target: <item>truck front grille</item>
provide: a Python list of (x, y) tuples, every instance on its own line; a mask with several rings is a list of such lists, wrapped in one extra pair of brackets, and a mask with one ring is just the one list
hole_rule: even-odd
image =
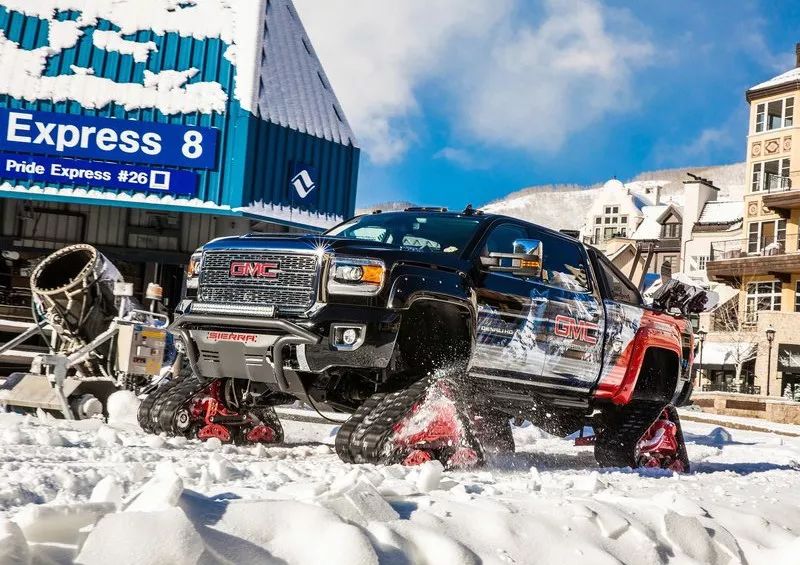
[[(317, 256), (311, 255), (269, 252), (229, 251), (212, 251), (204, 253), (197, 299), (201, 302), (262, 306), (275, 306), (279, 312), (296, 312), (305, 310), (314, 304), (317, 294), (319, 263)], [(269, 264), (268, 273), (258, 273), (258, 266)], [(232, 275), (232, 264), (239, 265), (239, 276)]]

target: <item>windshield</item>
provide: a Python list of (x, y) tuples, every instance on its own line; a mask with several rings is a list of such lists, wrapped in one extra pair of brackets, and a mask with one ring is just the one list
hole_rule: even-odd
[(327, 235), (345, 238), (387, 243), (406, 250), (426, 252), (460, 253), (472, 238), (480, 222), (478, 219), (454, 215), (401, 213), (384, 213), (358, 217), (329, 231)]

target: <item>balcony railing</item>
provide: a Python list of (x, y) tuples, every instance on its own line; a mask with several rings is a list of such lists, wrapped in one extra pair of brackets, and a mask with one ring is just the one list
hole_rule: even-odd
[(786, 253), (786, 238), (765, 237), (760, 239), (731, 240), (712, 243), (709, 260), (715, 261), (748, 257), (767, 257), (771, 256), (782, 255)]
[(761, 192), (770, 194), (771, 193), (779, 193), (791, 190), (792, 186), (790, 177), (786, 177), (772, 174), (767, 174), (766, 181)]
[(761, 387), (753, 385), (737, 385), (730, 383), (711, 383), (702, 385), (702, 392), (718, 392), (737, 393), (755, 395), (761, 395)]
[(585, 236), (583, 239), (583, 243), (591, 245), (600, 245), (606, 242), (616, 238), (626, 238), (627, 236), (625, 232), (617, 232), (613, 234), (608, 236), (600, 236), (599, 238), (593, 235), (591, 236)]

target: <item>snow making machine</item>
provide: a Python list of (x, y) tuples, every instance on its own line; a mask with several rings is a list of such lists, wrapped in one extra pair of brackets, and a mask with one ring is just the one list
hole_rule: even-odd
[[(0, 387), (0, 407), (17, 411), (33, 411), (40, 409), (67, 419), (85, 419), (104, 413), (108, 397), (117, 390), (125, 389), (137, 392), (159, 376), (165, 363), (168, 317), (156, 311), (161, 288), (150, 284), (146, 297), (150, 302), (150, 310), (145, 310), (133, 299), (133, 285), (125, 281), (115, 266), (94, 247), (82, 243), (63, 248), (46, 257), (32, 272), (30, 283), (32, 292), (34, 325), (30, 329), (11, 341), (0, 346), (0, 355), (39, 334), (47, 340), (49, 352), (34, 357), (29, 372), (12, 373)], [(49, 339), (43, 331), (48, 325), (51, 331)]]

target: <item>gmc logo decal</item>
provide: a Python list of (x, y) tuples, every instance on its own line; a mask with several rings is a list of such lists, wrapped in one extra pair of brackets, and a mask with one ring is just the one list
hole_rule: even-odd
[(556, 336), (568, 338), (584, 342), (593, 345), (597, 343), (598, 339), (596, 334), (600, 331), (598, 325), (590, 322), (582, 321), (569, 317), (561, 315), (555, 316), (555, 327), (554, 332)]
[(235, 261), (230, 263), (229, 273), (231, 277), (242, 278), (253, 278), (276, 279), (280, 272), (278, 263), (270, 262), (255, 262)]

